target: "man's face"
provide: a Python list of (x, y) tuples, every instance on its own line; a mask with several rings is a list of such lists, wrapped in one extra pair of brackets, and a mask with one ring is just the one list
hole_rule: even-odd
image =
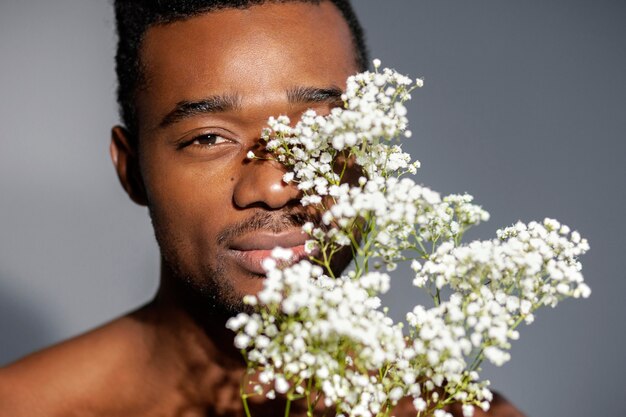
[(270, 116), (285, 114), (295, 121), (308, 107), (324, 114), (337, 104), (337, 92), (344, 89), (346, 78), (357, 71), (354, 50), (348, 26), (338, 10), (329, 1), (317, 5), (295, 2), (283, 4), (267, 4), (243, 10), (229, 9), (209, 13), (183, 21), (149, 28), (142, 45), (141, 56), (147, 86), (137, 96), (140, 170), (153, 223), (166, 270), (198, 291), (214, 297), (221, 306), (238, 310), (243, 295), (257, 292), (262, 286), (262, 261), (275, 246), (292, 247), (297, 255), (303, 256), (304, 235), (300, 231), (300, 224), (309, 219), (299, 204), (299, 190), (282, 182), (283, 168), (275, 162), (245, 159), (249, 150), (257, 150), (260, 133)]

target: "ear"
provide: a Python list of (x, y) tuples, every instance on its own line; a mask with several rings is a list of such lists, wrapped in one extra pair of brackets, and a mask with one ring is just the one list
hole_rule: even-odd
[(112, 128), (112, 134), (110, 146), (110, 154), (121, 184), (131, 199), (136, 203), (140, 205), (147, 206), (147, 201), (146, 192), (141, 173), (140, 168), (137, 150), (137, 143), (131, 139), (129, 132), (124, 128), (120, 126), (116, 126)]

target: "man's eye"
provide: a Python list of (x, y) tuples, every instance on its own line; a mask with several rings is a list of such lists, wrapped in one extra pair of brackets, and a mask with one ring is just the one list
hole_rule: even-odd
[(228, 142), (228, 140), (219, 135), (213, 134), (206, 134), (195, 137), (188, 143), (189, 145), (202, 146), (211, 146), (226, 142)]

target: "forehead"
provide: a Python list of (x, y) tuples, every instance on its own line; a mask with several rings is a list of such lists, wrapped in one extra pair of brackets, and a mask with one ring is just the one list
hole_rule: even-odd
[(138, 107), (141, 124), (153, 124), (156, 118), (171, 106), (183, 100), (192, 100), (211, 94), (237, 93), (242, 99), (242, 106), (273, 99), (272, 95), (281, 94), (288, 88), (299, 85), (327, 87), (332, 84), (343, 88), (346, 76), (356, 72), (356, 59), (349, 27), (339, 11), (331, 2), (325, 1), (318, 5), (300, 2), (268, 3), (244, 9), (225, 9), (200, 15), (183, 21), (152, 27), (146, 32), (140, 55), (147, 86), (138, 93)]

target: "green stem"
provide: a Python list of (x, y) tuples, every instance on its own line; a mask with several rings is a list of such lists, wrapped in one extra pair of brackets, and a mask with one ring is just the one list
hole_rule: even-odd
[(286, 403), (284, 417), (289, 417), (291, 404), (292, 401), (290, 397), (288, 395), (287, 400), (287, 402)]
[[(247, 399), (249, 395), (245, 392), (245, 388), (248, 384), (248, 380), (249, 376), (248, 376), (247, 369), (242, 378), (240, 385), (240, 396), (242, 400), (243, 405), (246, 417), (251, 417), (251, 415)], [(246, 363), (248, 369), (250, 365), (244, 348), (241, 352), (243, 356)]]
[(428, 259), (428, 253), (427, 249), (424, 246), (421, 240), (417, 240), (417, 242), (421, 250), (422, 254), (422, 258), (424, 259)]
[(469, 369), (470, 372), (474, 371), (479, 367), (483, 360), (483, 354), (484, 348), (481, 348), (481, 349), (468, 369)]
[(311, 394), (313, 379), (313, 377), (310, 377), (307, 382), (307, 387), (304, 395), (305, 395), (307, 403), (307, 415), (308, 417), (312, 417), (313, 413), (313, 409), (314, 405), (311, 402)]
[(346, 158), (343, 165), (339, 180), (339, 183), (341, 183), (341, 179), (342, 179), (345, 173), (348, 163), (349, 158), (353, 155), (351, 151)]
[(436, 288), (436, 295), (435, 293), (434, 300), (435, 306), (439, 306), (440, 304), (440, 292), (439, 288)]
[(242, 393), (241, 397), (246, 417), (251, 417), (251, 415), (247, 399), (248, 397), (247, 395)]
[(324, 258), (323, 262), (327, 269), (327, 271), (332, 278), (336, 278), (333, 272), (330, 267), (330, 257), (327, 253), (327, 250), (328, 246), (324, 246), (324, 247), (322, 250), (323, 258)]

